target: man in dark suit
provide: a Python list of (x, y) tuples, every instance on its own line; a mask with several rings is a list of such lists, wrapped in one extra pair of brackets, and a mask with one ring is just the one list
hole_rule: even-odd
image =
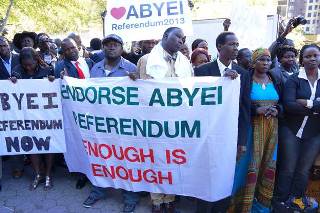
[(10, 78), (12, 73), (11, 70), (13, 70), (14, 67), (19, 64), (19, 56), (15, 54), (13, 54), (10, 50), (10, 48), (8, 40), (4, 37), (0, 36), (0, 80), (5, 80)]
[[(80, 57), (79, 56), (79, 51), (77, 46), (74, 40), (70, 38), (67, 38), (62, 41), (61, 46), (61, 51), (64, 56), (64, 59), (60, 61), (56, 64), (55, 71), (54, 73), (56, 78), (58, 78), (61, 76), (68, 76), (81, 79), (88, 78), (90, 77), (90, 69), (93, 67), (94, 63), (91, 59)], [(88, 180), (85, 175), (81, 174), (80, 174), (76, 184), (76, 188), (79, 189), (83, 188)]]
[(74, 40), (69, 38), (67, 38), (62, 41), (61, 47), (61, 51), (64, 56), (64, 59), (60, 61), (56, 64), (55, 71), (55, 77), (59, 78), (61, 74), (62, 71), (64, 75), (76, 78), (86, 78), (90, 76), (89, 70), (93, 67), (94, 63), (91, 59), (85, 58), (79, 56), (79, 51), (76, 44)]
[[(218, 59), (212, 62), (203, 65), (199, 67), (194, 69), (195, 76), (221, 76), (228, 77), (232, 79), (236, 79), (240, 73), (241, 86), (240, 93), (239, 113), (238, 130), (238, 159), (246, 150), (247, 139), (248, 137), (247, 130), (250, 125), (250, 77), (248, 72), (233, 62), (236, 58), (238, 53), (238, 49), (239, 43), (237, 38), (234, 33), (230, 32), (223, 32), (217, 37), (216, 42), (216, 47), (219, 53)], [(216, 202), (210, 202), (198, 200), (197, 213), (222, 213), (227, 212), (230, 202), (230, 197), (228, 197), (223, 199)]]

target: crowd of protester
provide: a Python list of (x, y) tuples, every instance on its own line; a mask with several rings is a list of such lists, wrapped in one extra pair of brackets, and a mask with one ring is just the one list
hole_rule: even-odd
[[(291, 21), (273, 44), (268, 48), (260, 48), (253, 50), (248, 47), (238, 50), (239, 41), (235, 33), (228, 31), (231, 21), (227, 19), (224, 24), (224, 31), (216, 38), (217, 58), (213, 60), (208, 51), (208, 41), (198, 38), (191, 44), (191, 54), (182, 29), (175, 27), (167, 28), (161, 40), (148, 40), (133, 42), (130, 53), (124, 52), (124, 41), (118, 35), (112, 34), (102, 39), (96, 38), (92, 39), (88, 48), (83, 45), (80, 36), (73, 33), (63, 40), (50, 38), (46, 33), (22, 32), (15, 35), (12, 41), (0, 36), (0, 80), (9, 80), (15, 83), (21, 79), (41, 79), (46, 78), (50, 81), (67, 76), (81, 79), (90, 78), (129, 76), (133, 80), (138, 79), (159, 79), (171, 77), (181, 78), (195, 76), (222, 76), (233, 80), (237, 78), (241, 79), (239, 109), (237, 161), (232, 195), (216, 202), (209, 202), (197, 199), (196, 213), (253, 212), (317, 212), (318, 202), (306, 194), (310, 172), (320, 149), (320, 86), (318, 82), (320, 78), (320, 47), (315, 44), (306, 44), (298, 51), (294, 46), (293, 41), (285, 37), (294, 29)], [(51, 154), (36, 154), (27, 156), (19, 155), (8, 158), (12, 161), (12, 178), (19, 178), (23, 175), (24, 163), (30, 162), (35, 173), (30, 185), (30, 190), (36, 190), (40, 184), (44, 183), (44, 191), (53, 188), (52, 169), (55, 163), (64, 164), (62, 156)], [(176, 195), (150, 193), (153, 213), (175, 213)], [(141, 196), (148, 194), (123, 190), (123, 212), (133, 212)], [(89, 208), (102, 199), (106, 198), (106, 188), (93, 186), (88, 198), (82, 203), (84, 207)], [(81, 189), (89, 182), (85, 175), (79, 173), (76, 189)], [(2, 173), (0, 166), (0, 182)]]

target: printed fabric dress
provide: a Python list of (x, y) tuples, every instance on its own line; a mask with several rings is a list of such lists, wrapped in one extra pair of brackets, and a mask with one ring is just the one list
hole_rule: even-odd
[[(269, 119), (263, 115), (252, 115), (252, 146), (250, 159), (247, 174), (245, 186), (241, 189), (241, 201), (236, 203), (235, 212), (240, 212), (247, 213), (251, 212), (256, 213), (265, 213), (270, 212), (271, 201), (273, 194), (276, 166), (277, 144), (278, 140), (277, 136), (278, 124), (278, 119), (273, 117), (269, 118)], [(261, 106), (265, 106), (277, 104), (279, 99), (279, 96), (272, 82), (265, 85), (263, 85), (253, 82), (252, 84), (251, 97), (252, 103)]]

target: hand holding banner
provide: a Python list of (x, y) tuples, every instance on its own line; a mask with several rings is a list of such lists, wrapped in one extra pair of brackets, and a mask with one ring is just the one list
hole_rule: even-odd
[(80, 80), (66, 77), (63, 82), (61, 90), (64, 108), (65, 130), (68, 151), (64, 156), (71, 171), (84, 173), (95, 186), (119, 188), (131, 191), (147, 191), (157, 193), (176, 194), (196, 197), (213, 202), (231, 195), (236, 158), (240, 81), (214, 77), (179, 79), (175, 78), (158, 81), (132, 81), (127, 78), (104, 78)]
[(0, 125), (0, 136), (1, 140), (0, 147), (0, 155), (34, 154), (37, 153), (62, 153), (66, 151), (63, 124), (62, 111), (59, 81), (50, 82), (47, 80), (31, 80), (20, 80), (14, 84), (11, 81), (1, 80), (0, 98), (1, 102)]

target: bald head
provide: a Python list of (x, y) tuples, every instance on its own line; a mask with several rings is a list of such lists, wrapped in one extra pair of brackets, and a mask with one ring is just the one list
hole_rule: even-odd
[(181, 48), (185, 41), (185, 36), (182, 30), (183, 29), (181, 29), (177, 27), (172, 27), (170, 28), (169, 28), (164, 32), (162, 40), (162, 47), (170, 54), (172, 54), (178, 52)]
[(77, 61), (79, 57), (79, 53), (76, 42), (72, 39), (71, 38), (67, 38), (63, 40), (61, 44), (61, 50), (64, 56), (67, 60), (73, 61)]

